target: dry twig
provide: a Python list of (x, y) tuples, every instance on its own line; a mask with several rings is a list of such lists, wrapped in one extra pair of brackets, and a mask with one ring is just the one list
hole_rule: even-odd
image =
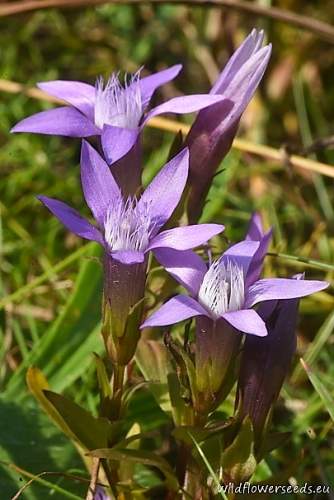
[(267, 7), (251, 1), (239, 0), (19, 0), (15, 0), (8, 3), (3, 3), (0, 7), (0, 16), (7, 16), (30, 11), (55, 7), (62, 8), (73, 8), (87, 6), (94, 6), (108, 3), (117, 4), (142, 4), (146, 3), (153, 4), (167, 3), (172, 4), (186, 4), (204, 6), (219, 6), (233, 9), (260, 17), (267, 17), (282, 22), (287, 23), (298, 28), (309, 31), (334, 44), (334, 27), (322, 21), (277, 7)]

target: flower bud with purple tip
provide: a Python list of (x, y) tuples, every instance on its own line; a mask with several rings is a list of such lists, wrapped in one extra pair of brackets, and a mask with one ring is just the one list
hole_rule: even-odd
[(271, 50), (271, 45), (262, 47), (264, 35), (263, 31), (258, 32), (254, 29), (232, 56), (210, 91), (210, 95), (220, 95), (223, 100), (200, 111), (186, 139), (186, 143), (190, 151), (190, 189), (188, 201), (188, 218), (191, 223), (196, 222), (199, 218), (216, 169), (229, 151), (237, 131), (240, 119), (244, 111), (255, 92), (262, 78), (270, 58)]
[[(267, 337), (260, 339), (254, 336), (247, 336), (242, 353), (238, 386), (238, 415), (242, 420), (247, 414), (252, 422), (257, 442), (266, 433), (268, 422), (272, 408), (278, 397), (284, 381), (288, 373), (296, 348), (296, 328), (298, 316), (299, 298), (264, 302), (257, 311), (265, 322), (268, 333)], [(295, 280), (303, 280), (303, 275), (296, 275)]]

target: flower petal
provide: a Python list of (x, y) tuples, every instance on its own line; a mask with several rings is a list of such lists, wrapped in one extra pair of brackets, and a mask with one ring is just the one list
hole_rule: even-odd
[(100, 133), (99, 129), (85, 116), (73, 107), (65, 106), (67, 107), (60, 107), (41, 112), (24, 119), (12, 128), (10, 132), (23, 132), (38, 133), (50, 135), (56, 135), (74, 137), (87, 137), (97, 135)]
[(205, 243), (214, 236), (224, 231), (224, 226), (217, 224), (201, 224), (197, 225), (185, 226), (178, 227), (164, 231), (155, 236), (149, 245), (148, 250), (152, 249), (165, 247), (177, 250), (188, 250)]
[(49, 94), (57, 98), (65, 101), (75, 107), (94, 122), (95, 87), (86, 83), (77, 81), (72, 81), (54, 80), (56, 81), (41, 82), (37, 84), (37, 87)]
[(170, 274), (193, 295), (197, 296), (200, 286), (207, 271), (207, 267), (204, 261), (195, 253), (191, 251), (178, 251), (167, 248), (159, 248), (154, 250), (154, 254), (159, 263), (164, 267), (166, 271)]
[(265, 257), (272, 237), (272, 228), (266, 233), (264, 232), (262, 223), (261, 214), (254, 212), (251, 218), (246, 237), (246, 240), (255, 241), (259, 241), (260, 244), (252, 260), (247, 273), (246, 282), (247, 287), (251, 285), (258, 280), (260, 276), (262, 271), (263, 263)]
[(140, 131), (139, 128), (132, 129), (124, 128), (108, 125), (104, 125), (101, 138), (103, 151), (107, 162), (110, 165), (114, 163), (126, 155), (132, 148), (135, 144), (137, 140)]
[(116, 199), (121, 199), (121, 195), (120, 190), (113, 177), (108, 166), (102, 158), (90, 144), (86, 141), (82, 141), (81, 158), (81, 179), (84, 195), (87, 203), (98, 223), (102, 226), (109, 205)]
[(269, 279), (263, 279), (254, 283), (248, 290), (245, 307), (251, 307), (257, 303), (269, 300), (282, 299), (290, 299), (303, 297), (319, 291), (323, 290), (329, 286), (329, 283), (322, 281), (295, 279), (274, 278)]
[(216, 94), (225, 92), (223, 91), (228, 85), (235, 74), (250, 58), (260, 47), (262, 44), (264, 36), (264, 32), (262, 30), (259, 32), (255, 29), (254, 28), (250, 34), (247, 37), (234, 53), (225, 66), (223, 70), (212, 88), (210, 93)]
[(116, 251), (111, 253), (113, 259), (118, 261), (124, 264), (129, 265), (143, 262), (145, 257), (143, 252), (135, 251)]
[(102, 245), (104, 245), (103, 237), (99, 231), (85, 219), (74, 209), (61, 201), (43, 196), (36, 197), (57, 217), (68, 230), (81, 237), (86, 239), (96, 241)]
[(187, 114), (188, 113), (196, 112), (202, 109), (222, 101), (225, 98), (220, 95), (199, 94), (195, 95), (180, 96), (173, 98), (158, 106), (154, 108), (146, 115), (143, 123), (145, 123), (150, 119), (155, 116), (165, 113)]
[(243, 309), (245, 310), (234, 311), (225, 313), (222, 317), (236, 329), (242, 332), (262, 337), (268, 335), (267, 329), (264, 322), (257, 312), (251, 309)]
[(141, 329), (148, 327), (159, 326), (164, 326), (171, 325), (192, 317), (202, 315), (208, 316), (208, 314), (202, 306), (194, 299), (185, 295), (178, 295), (169, 300), (156, 311), (141, 325)]
[(235, 74), (229, 83), (228, 87), (225, 87), (221, 95), (226, 99), (230, 100), (236, 104), (232, 111), (234, 120), (238, 120), (254, 94), (262, 78), (269, 61), (271, 53), (271, 44), (262, 48), (253, 55), (248, 61), (243, 64)]
[(263, 229), (262, 220), (260, 213), (256, 212), (254, 212), (251, 217), (246, 236), (245, 240), (259, 241), (263, 238), (264, 234), (265, 234)]
[(139, 83), (141, 91), (141, 96), (143, 107), (144, 108), (148, 105), (151, 98), (155, 90), (159, 87), (168, 82), (172, 80), (178, 75), (182, 68), (182, 64), (178, 64), (166, 69), (158, 72), (146, 77), (142, 78)]
[(185, 148), (167, 163), (154, 178), (148, 186), (137, 204), (150, 207), (150, 212), (153, 218), (154, 230), (153, 235), (157, 234), (158, 230), (162, 227), (172, 214), (180, 199), (187, 180), (189, 165), (189, 153), (187, 148)]
[(246, 280), (246, 286), (249, 286), (259, 279), (262, 272), (263, 264), (264, 259), (267, 253), (272, 237), (272, 229), (270, 229), (263, 237), (260, 241), (260, 244), (252, 260), (248, 269)]
[(232, 246), (226, 250), (221, 258), (223, 262), (226, 260), (233, 260), (238, 266), (243, 268), (244, 277), (246, 277), (249, 267), (254, 256), (260, 245), (260, 243), (254, 241), (244, 240)]

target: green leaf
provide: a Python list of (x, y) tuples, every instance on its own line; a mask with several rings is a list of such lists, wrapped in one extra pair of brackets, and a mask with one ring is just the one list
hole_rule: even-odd
[(179, 379), (176, 373), (170, 372), (168, 375), (168, 388), (172, 409), (173, 414), (173, 418), (176, 423), (181, 426), (184, 422), (184, 418), (187, 412), (187, 407), (184, 400), (181, 395), (182, 394), (182, 390)]
[(180, 346), (178, 343), (169, 341), (169, 348), (174, 357), (177, 364), (180, 369), (181, 374), (180, 381), (180, 385), (184, 387), (189, 391), (190, 390), (189, 398), (191, 398), (194, 403), (195, 408), (198, 396), (196, 380), (196, 373), (194, 364), (192, 360), (186, 351), (184, 347)]
[(314, 388), (316, 390), (322, 401), (332, 420), (334, 421), (334, 400), (332, 396), (324, 385), (317, 376), (305, 362), (301, 357), (300, 361), (303, 367), (306, 372), (308, 377)]
[(95, 359), (98, 381), (101, 393), (102, 398), (111, 398), (112, 394), (112, 392), (109, 378), (107, 372), (105, 364), (103, 360), (98, 354), (94, 353), (93, 354)]
[(248, 481), (254, 472), (257, 464), (253, 451), (254, 445), (254, 434), (251, 422), (248, 416), (246, 417), (241, 426), (234, 440), (230, 446), (226, 448), (222, 456), (222, 464), (225, 475), (227, 475), (235, 482), (239, 482)]
[(43, 409), (56, 424), (70, 439), (75, 440), (75, 437), (71, 430), (66, 423), (59, 413), (55, 408), (49, 401), (45, 395), (44, 391), (49, 389), (48, 383), (42, 372), (38, 368), (34, 367), (30, 367), (27, 372), (26, 378), (29, 389), (39, 403)]
[[(122, 444), (118, 443), (117, 447), (127, 446), (131, 449), (137, 450), (140, 444), (141, 433), (140, 432), (140, 426), (138, 423), (134, 423), (128, 432), (126, 438), (122, 440)], [(135, 468), (135, 463), (130, 461), (121, 461), (119, 465), (118, 473), (121, 481), (131, 481), (134, 476)], [(126, 441), (126, 444), (123, 442)]]
[(190, 433), (197, 442), (201, 442), (213, 437), (216, 439), (224, 435), (227, 428), (231, 427), (231, 420), (217, 422), (205, 427), (196, 427), (187, 425), (176, 427), (172, 433), (176, 439), (183, 441), (188, 444), (193, 442)]
[(47, 377), (52, 387), (61, 392), (85, 372), (91, 363), (90, 354), (93, 351), (99, 352), (103, 347), (103, 343), (98, 333), (97, 327), (101, 314), (100, 300), (95, 299), (100, 296), (101, 286), (101, 268), (97, 263), (95, 257), (100, 255), (100, 250), (97, 245), (88, 245), (85, 252), (95, 259), (83, 259), (74, 289), (61, 313), (35, 345), (33, 349), (14, 373), (6, 387), (6, 396), (17, 399), (27, 397), (24, 381), (27, 369), (32, 365), (38, 366)]
[[(27, 500), (44, 500), (50, 496), (55, 483), (62, 491), (54, 491), (53, 497), (58, 499), (73, 498), (75, 493), (82, 499), (87, 492), (87, 484), (62, 477), (61, 473), (70, 473), (75, 469), (80, 471), (80, 476), (88, 478), (88, 474), (78, 453), (71, 442), (49, 419), (40, 408), (33, 398), (28, 399), (24, 405), (20, 405), (1, 396), (0, 401), (0, 417), (1, 421), (0, 432), (0, 472), (1, 498), (6, 499), (12, 498), (31, 476), (45, 472), (60, 473), (59, 476), (45, 476), (36, 480), (26, 489), (20, 498)], [(64, 494), (63, 490), (67, 490), (68, 495)]]
[(79, 443), (89, 450), (105, 447), (114, 440), (115, 436), (120, 432), (121, 422), (110, 423), (106, 418), (92, 416), (91, 414), (72, 401), (63, 396), (48, 390), (44, 390), (43, 393), (47, 399), (60, 415)]
[(127, 461), (143, 464), (143, 465), (156, 467), (164, 474), (169, 487), (174, 491), (178, 491), (179, 487), (178, 481), (172, 469), (169, 464), (165, 459), (150, 452), (141, 450), (110, 448), (103, 449), (96, 449), (88, 454), (99, 458), (105, 458), (111, 460), (118, 461), (116, 462)]
[(258, 461), (264, 457), (272, 451), (280, 447), (286, 443), (292, 436), (292, 432), (276, 432), (278, 433), (273, 433), (265, 435), (264, 441), (261, 446), (259, 451), (256, 454)]
[(148, 384), (148, 386), (155, 399), (163, 411), (169, 414), (172, 413), (171, 403), (168, 391), (167, 374), (172, 369), (167, 350), (165, 346), (160, 342), (152, 339), (141, 339), (138, 344), (135, 358), (138, 366)]
[(183, 426), (179, 426), (174, 429), (172, 433), (174, 437), (178, 440), (183, 442), (187, 444), (193, 444), (193, 437), (196, 441), (201, 442), (205, 440), (209, 435), (211, 431), (198, 427), (194, 427), (185, 425)]
[[(316, 335), (312, 341), (309, 345), (303, 357), (303, 358), (307, 364), (314, 363), (320, 353), (328, 341), (334, 330), (334, 310), (328, 316), (318, 331)], [(292, 382), (295, 383), (301, 380), (301, 375), (305, 376), (305, 372), (304, 372), (301, 364), (298, 363), (292, 376)]]
[(193, 437), (191, 433), (189, 432), (190, 439), (191, 439), (197, 451), (204, 463), (208, 471), (214, 482), (218, 492), (223, 499), (227, 500), (227, 498), (224, 492), (225, 491), (221, 491), (219, 478), (217, 476), (205, 454), (194, 437)]

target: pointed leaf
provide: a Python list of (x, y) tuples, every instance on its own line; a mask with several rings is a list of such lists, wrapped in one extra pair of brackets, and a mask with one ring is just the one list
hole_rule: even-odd
[(54, 422), (71, 440), (75, 440), (75, 436), (65, 421), (60, 414), (56, 409), (49, 401), (45, 395), (44, 391), (49, 389), (49, 385), (46, 378), (40, 370), (36, 367), (29, 367), (26, 377), (26, 381), (29, 389), (39, 403), (43, 409)]
[(169, 464), (165, 459), (150, 452), (141, 450), (108, 448), (103, 449), (97, 449), (89, 453), (91, 455), (95, 457), (102, 458), (119, 462), (126, 461), (143, 464), (144, 465), (156, 467), (165, 475), (166, 481), (171, 489), (176, 492), (179, 488), (178, 480)]
[(226, 474), (230, 477), (233, 482), (238, 482), (248, 481), (254, 472), (257, 464), (253, 451), (254, 445), (254, 434), (251, 422), (248, 416), (246, 417), (241, 426), (234, 440), (230, 446), (225, 449), (222, 458), (222, 464), (225, 475)]
[(316, 390), (322, 401), (332, 420), (334, 421), (334, 400), (331, 394), (311, 368), (310, 368), (301, 357), (300, 361), (303, 367), (306, 372), (308, 377), (314, 388)]
[(49, 402), (59, 413), (77, 439), (83, 446), (89, 450), (107, 446), (113, 439), (120, 429), (120, 422), (111, 423), (105, 418), (95, 417), (75, 403), (61, 395), (45, 389), (43, 392)]
[(94, 353), (93, 353), (95, 360), (96, 364), (97, 376), (101, 394), (102, 398), (111, 398), (112, 394), (112, 392), (109, 378), (107, 372), (106, 367), (103, 360), (98, 354)]
[(149, 388), (157, 402), (163, 411), (170, 414), (172, 410), (170, 400), (168, 393), (167, 374), (171, 369), (171, 365), (166, 347), (161, 342), (151, 339), (142, 338), (138, 344), (135, 357), (137, 366), (138, 366), (148, 384)]

